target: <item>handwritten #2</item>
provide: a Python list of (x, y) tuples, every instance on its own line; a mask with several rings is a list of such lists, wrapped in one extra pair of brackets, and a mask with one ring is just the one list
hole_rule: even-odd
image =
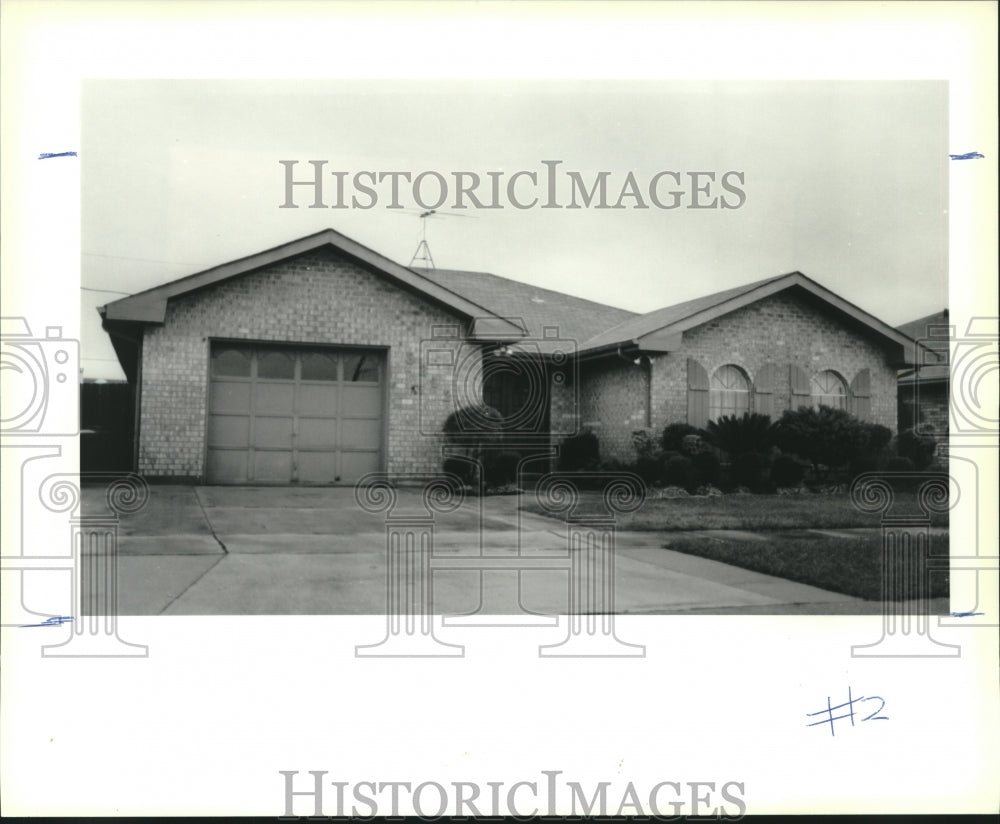
[[(848, 700), (843, 703), (833, 706), (828, 695), (827, 700), (827, 707), (816, 712), (806, 713), (807, 717), (825, 715), (826, 717), (806, 725), (813, 726), (829, 723), (831, 736), (835, 736), (835, 722), (846, 719), (850, 720), (851, 727), (855, 727), (855, 717), (862, 715), (864, 711), (859, 707), (856, 714), (855, 705), (867, 702), (878, 702), (864, 709), (872, 711), (860, 719), (859, 723), (877, 720), (889, 720), (888, 716), (881, 714), (885, 704), (885, 699), (880, 696), (867, 696), (853, 697), (849, 686), (848, 689)], [(839, 715), (833, 715), (838, 711), (844, 711)]]

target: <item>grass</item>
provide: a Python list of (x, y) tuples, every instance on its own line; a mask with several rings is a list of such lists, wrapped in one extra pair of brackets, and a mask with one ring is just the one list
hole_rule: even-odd
[[(882, 562), (881, 539), (878, 534), (849, 539), (776, 535), (766, 541), (720, 541), (701, 538), (679, 538), (668, 543), (669, 549), (710, 559), (869, 600), (880, 600), (882, 596)], [(949, 593), (949, 579), (947, 570), (931, 572), (928, 577), (928, 597), (947, 597)], [(947, 537), (935, 536), (930, 547), (935, 554), (947, 552)]]
[[(728, 529), (754, 531), (819, 528), (880, 528), (880, 515), (858, 511), (847, 494), (802, 494), (798, 495), (726, 495), (714, 497), (649, 498), (637, 512), (616, 515), (616, 524), (619, 529), (643, 531), (685, 531), (711, 529)], [(573, 514), (577, 516), (605, 514), (606, 510), (599, 493), (583, 491)], [(905, 493), (897, 495), (892, 514), (915, 514), (920, 512), (915, 493)], [(520, 506), (526, 511), (565, 519), (567, 513), (554, 514), (544, 509), (529, 495), (525, 495)], [(931, 516), (931, 525), (948, 527), (948, 512)]]

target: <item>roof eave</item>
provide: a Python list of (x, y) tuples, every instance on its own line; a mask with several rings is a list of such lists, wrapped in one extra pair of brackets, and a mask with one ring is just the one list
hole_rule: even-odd
[(445, 307), (470, 320), (482, 317), (495, 318), (496, 326), (509, 337), (523, 336), (522, 330), (489, 310), (474, 303), (412, 270), (396, 263), (330, 228), (316, 234), (220, 265), (112, 302), (103, 307), (105, 316), (111, 319), (147, 323), (161, 323), (165, 321), (167, 302), (171, 298), (204, 288), (240, 275), (249, 273), (320, 248), (331, 246), (361, 264), (376, 270), (398, 285), (420, 294), (425, 298)]
[[(683, 332), (704, 324), (718, 317), (795, 286), (802, 288), (839, 310), (898, 348), (893, 354), (893, 363), (916, 365), (919, 349), (926, 349), (912, 339), (812, 280), (800, 272), (796, 271), (767, 281), (754, 288), (637, 337), (603, 343), (592, 351), (612, 349), (627, 342), (637, 343), (640, 348), (656, 346), (664, 341), (676, 342)], [(667, 346), (660, 351), (674, 351)]]

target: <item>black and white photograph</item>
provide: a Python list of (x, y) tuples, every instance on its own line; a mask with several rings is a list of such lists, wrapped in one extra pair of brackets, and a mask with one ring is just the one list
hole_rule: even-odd
[[(913, 551), (948, 558), (948, 506), (918, 493), (928, 483), (947, 499), (947, 368), (938, 350), (947, 343), (948, 101), (944, 82), (298, 82), (87, 81), (82, 91), (82, 390), (82, 471), (129, 471), (152, 483), (146, 508), (121, 524), (118, 609), (122, 614), (368, 614), (386, 610), (387, 517), (422, 510), (436, 525), (419, 574), (426, 601), (405, 607), (418, 613), (615, 612), (880, 613), (887, 573), (902, 611), (949, 613), (947, 562), (919, 581), (903, 581), (909, 546), (883, 564), (880, 510), (869, 507), (864, 484), (896, 484), (893, 514), (917, 517)], [(599, 565), (615, 575), (587, 582), (566, 565), (577, 524), (607, 519), (590, 537), (616, 543)], [(384, 511), (365, 507), (366, 486), (391, 486), (396, 502)], [(452, 499), (445, 508), (424, 508), (428, 484)]]
[[(997, 542), (996, 67), (995, 6), (976, 2), (873, 9), (862, 4), (459, 4), (329, 3), (65, 5), (6, 3), (3, 307), (3, 627), (5, 674), (7, 791), (20, 815), (644, 815), (656, 818), (794, 813), (995, 813), (998, 704), (985, 679), (997, 661)], [(102, 764), (71, 779), (74, 797), (44, 797), (35, 766), (77, 763), (94, 734), (106, 743)], [(82, 682), (103, 720), (43, 696)], [(143, 758), (176, 789), (156, 786), (126, 754), (153, 741), (162, 754)], [(20, 708), (43, 700), (47, 720), (29, 723)], [(44, 60), (62, 43), (67, 82)], [(854, 762), (848, 790), (826, 777)], [(961, 750), (976, 757), (941, 768), (938, 757)], [(968, 57), (995, 71), (970, 75)]]

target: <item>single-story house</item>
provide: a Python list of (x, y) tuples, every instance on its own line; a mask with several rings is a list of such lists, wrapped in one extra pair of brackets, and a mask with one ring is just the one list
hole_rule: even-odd
[(941, 444), (947, 442), (949, 427), (949, 348), (954, 334), (954, 326), (949, 324), (948, 308), (902, 325), (896, 329), (920, 344), (920, 357), (917, 364), (900, 372), (898, 378), (899, 431), (914, 429), (918, 434), (932, 436)]
[(442, 466), (442, 428), (453, 411), (483, 401), (499, 410), (508, 428), (533, 441), (557, 444), (566, 436), (587, 428), (597, 433), (603, 458), (634, 459), (631, 432), (684, 421), (700, 427), (720, 415), (756, 411), (777, 417), (788, 407), (823, 403), (895, 429), (897, 421), (896, 371), (913, 362), (913, 340), (797, 271), (643, 314), (639, 314), (489, 274), (403, 267), (331, 229), (109, 303), (99, 310), (127, 379), (136, 386), (135, 469), (144, 476), (233, 484), (350, 484), (369, 471), (434, 474)]

